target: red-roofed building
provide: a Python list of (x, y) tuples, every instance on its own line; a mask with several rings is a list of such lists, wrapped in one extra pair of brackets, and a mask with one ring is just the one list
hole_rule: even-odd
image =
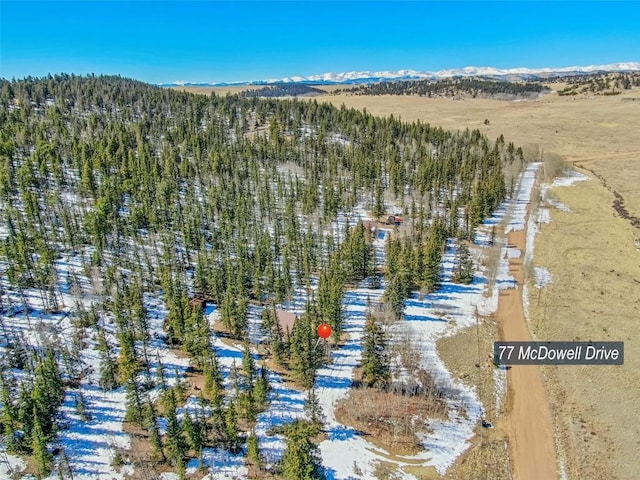
[(399, 226), (402, 224), (403, 220), (402, 216), (390, 215), (387, 219), (387, 225), (394, 225)]

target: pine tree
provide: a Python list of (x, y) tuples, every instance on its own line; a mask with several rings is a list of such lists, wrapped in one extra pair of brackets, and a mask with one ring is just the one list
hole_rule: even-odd
[(253, 386), (252, 395), (255, 405), (258, 411), (263, 411), (267, 408), (268, 400), (268, 393), (271, 387), (270, 387), (265, 367), (261, 367), (255, 382)]
[(194, 307), (189, 307), (190, 312), (187, 318), (185, 325), (184, 342), (183, 347), (186, 352), (193, 358), (196, 365), (201, 370), (210, 353), (211, 349), (210, 333), (209, 328), (200, 307), (196, 306)]
[(139, 425), (143, 423), (144, 417), (143, 404), (140, 395), (140, 388), (135, 379), (132, 379), (125, 384), (126, 390), (126, 407), (125, 420)]
[(301, 421), (296, 421), (286, 427), (285, 432), (286, 442), (286, 446), (284, 454), (282, 458), (280, 467), (282, 476), (287, 480), (318, 480), (326, 478), (321, 465), (317, 446), (310, 440), (318, 431), (315, 426), (307, 422)]
[(184, 430), (187, 437), (188, 443), (191, 449), (198, 454), (200, 454), (202, 450), (204, 442), (203, 431), (202, 425), (201, 425), (199, 420), (192, 420), (190, 414), (185, 414), (184, 421)]
[(304, 412), (307, 420), (308, 420), (315, 426), (319, 429), (322, 428), (326, 420), (323, 410), (316, 392), (314, 388), (308, 389), (307, 395), (304, 406)]
[(164, 463), (166, 459), (163, 449), (162, 440), (157, 420), (157, 414), (152, 402), (149, 399), (146, 403), (145, 414), (145, 421), (146, 427), (150, 433), (151, 436), (152, 454), (154, 458)]
[(57, 467), (59, 478), (62, 480), (67, 480), (65, 479), (73, 480), (74, 478), (73, 474), (73, 470), (71, 466), (70, 461), (66, 453), (66, 450), (62, 447), (59, 456), (59, 462)]
[(256, 417), (257, 413), (252, 395), (252, 390), (251, 388), (238, 392), (236, 396), (236, 401), (237, 409), (240, 413), (243, 419), (248, 422), (252, 423), (256, 421)]
[[(54, 433), (54, 421), (58, 408), (64, 397), (64, 388), (62, 380), (55, 356), (52, 349), (48, 348), (44, 358), (40, 359), (36, 368), (34, 383), (30, 393), (31, 402), (27, 404), (29, 408), (37, 410), (39, 425), (46, 439)], [(29, 420), (31, 425), (34, 420)], [(25, 434), (27, 430), (25, 427)]]
[(285, 366), (286, 354), (286, 347), (281, 327), (279, 323), (275, 322), (270, 331), (269, 340), (269, 345), (271, 354), (275, 363), (280, 366)]
[(369, 314), (366, 322), (363, 341), (362, 368), (362, 380), (367, 386), (382, 389), (386, 388), (390, 381), (390, 367), (386, 349), (386, 340), (385, 335), (373, 315)]
[(166, 391), (167, 387), (165, 372), (164, 367), (159, 355), (157, 356), (156, 379), (156, 383), (159, 388), (162, 392)]
[(51, 454), (47, 449), (47, 438), (43, 430), (39, 413), (34, 406), (33, 411), (33, 429), (31, 433), (31, 443), (30, 447), (35, 463), (35, 469), (37, 478), (43, 478), (50, 472), (53, 458)]
[(177, 403), (176, 395), (173, 389), (169, 389), (166, 394), (165, 401), (165, 406), (166, 410), (165, 415), (167, 419), (167, 426), (165, 440), (165, 447), (168, 459), (174, 467), (178, 467), (184, 463), (184, 458), (187, 448), (186, 442), (183, 436), (183, 428), (177, 417)]
[(217, 357), (212, 350), (212, 355), (204, 366), (203, 372), (204, 380), (204, 392), (214, 404), (222, 398), (224, 391), (222, 380), (222, 376), (219, 367)]
[(400, 277), (396, 276), (391, 278), (387, 285), (384, 296), (385, 301), (389, 305), (391, 310), (394, 314), (396, 319), (399, 320), (401, 317), (404, 310), (404, 300), (401, 287), (400, 286), (399, 278)]
[(318, 291), (318, 297), (317, 308), (312, 304), (313, 309), (309, 311), (309, 314), (315, 315), (319, 314), (322, 318), (322, 322), (327, 323), (332, 327), (332, 333), (334, 338), (338, 339), (342, 331), (343, 316), (342, 311), (342, 303), (344, 295), (345, 281), (345, 273), (342, 267), (342, 252), (336, 252), (331, 258), (329, 266), (320, 276)]
[(15, 450), (22, 453), (29, 453), (31, 449), (30, 443), (34, 424), (34, 417), (33, 412), (36, 408), (36, 402), (33, 397), (33, 385), (29, 385), (24, 382), (20, 384), (17, 406), (17, 414), (18, 424), (22, 426), (22, 430), (25, 436), (16, 438), (15, 446)]
[(255, 373), (255, 363), (251, 354), (250, 346), (248, 340), (243, 343), (243, 354), (242, 367), (249, 384), (251, 384)]
[(320, 363), (320, 355), (319, 351), (315, 349), (315, 331), (312, 327), (312, 323), (314, 315), (314, 307), (308, 304), (305, 312), (295, 323), (293, 329), (293, 333), (290, 344), (290, 359), (289, 366), (294, 376), (305, 388), (309, 388), (313, 385), (317, 368)]
[(83, 394), (79, 389), (75, 396), (75, 410), (76, 414), (80, 416), (82, 420), (86, 422), (91, 420), (91, 414), (87, 410), (86, 403)]
[(223, 403), (221, 395), (211, 400), (211, 412), (210, 416), (211, 430), (211, 435), (215, 441), (219, 441), (224, 443), (225, 429), (225, 420)]
[(375, 265), (375, 261), (374, 250), (369, 241), (370, 232), (366, 232), (364, 224), (360, 221), (355, 227), (349, 230), (345, 241), (342, 246), (342, 254), (346, 268), (346, 279), (349, 281), (355, 281), (362, 280), (371, 274)]
[(118, 334), (118, 338), (120, 346), (120, 353), (117, 362), (117, 370), (120, 376), (118, 380), (120, 384), (125, 384), (129, 382), (134, 381), (137, 375), (140, 371), (140, 365), (135, 346), (135, 341), (133, 333), (128, 326), (122, 326)]
[(441, 276), (442, 243), (440, 239), (433, 236), (428, 240), (426, 247), (426, 261), (422, 278), (423, 287), (429, 292), (435, 291), (440, 282)]
[(475, 266), (468, 247), (465, 243), (460, 243), (456, 262), (457, 266), (453, 276), (453, 281), (456, 283), (467, 284), (471, 284), (473, 281), (475, 270)]
[(226, 448), (232, 453), (237, 453), (241, 446), (242, 441), (240, 437), (237, 421), (236, 408), (232, 399), (227, 406), (224, 416), (224, 435)]
[(27, 366), (28, 359), (28, 355), (27, 348), (24, 342), (20, 338), (16, 338), (7, 344), (7, 356), (8, 364), (10, 367), (22, 370)]
[(9, 451), (15, 450), (15, 434), (18, 422), (16, 407), (13, 402), (13, 396), (12, 391), (15, 387), (13, 378), (10, 371), (6, 372), (0, 368), (0, 433), (6, 440)]
[(256, 434), (252, 431), (247, 439), (247, 453), (246, 455), (247, 459), (256, 469), (261, 470), (262, 468), (262, 458), (259, 447), (258, 438)]

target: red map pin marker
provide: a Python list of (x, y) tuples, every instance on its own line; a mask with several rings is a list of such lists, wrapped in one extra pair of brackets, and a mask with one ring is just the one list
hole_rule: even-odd
[(332, 330), (331, 326), (325, 323), (321, 323), (317, 328), (317, 332), (318, 336), (324, 339), (326, 339), (331, 335), (332, 331)]

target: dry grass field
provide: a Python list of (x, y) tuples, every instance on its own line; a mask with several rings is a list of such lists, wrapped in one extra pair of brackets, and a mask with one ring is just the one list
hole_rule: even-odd
[[(555, 94), (550, 94), (533, 101), (502, 101), (487, 99), (470, 99), (432, 98), (405, 96), (354, 96), (340, 95), (321, 97), (338, 106), (342, 105), (360, 109), (365, 108), (372, 114), (385, 116), (391, 114), (408, 121), (420, 120), (449, 129), (479, 129), (491, 138), (495, 138), (502, 134), (509, 140), (520, 146), (534, 143), (543, 146), (545, 151), (552, 151), (568, 157), (591, 157), (603, 154), (609, 155), (624, 152), (634, 151), (640, 153), (640, 137), (637, 132), (640, 121), (640, 102), (621, 101), (625, 97), (640, 95), (636, 89), (628, 93), (615, 96), (582, 96), (562, 97)], [(485, 119), (489, 120), (489, 125), (484, 124)]]
[[(535, 338), (542, 340), (621, 340), (625, 342), (625, 365), (617, 367), (591, 366), (546, 367), (542, 372), (551, 407), (559, 461), (568, 480), (638, 478), (640, 442), (640, 342), (635, 332), (640, 318), (640, 228), (634, 227), (613, 209), (614, 190), (620, 194), (630, 215), (640, 217), (640, 102), (623, 101), (623, 97), (640, 97), (640, 91), (636, 90), (616, 96), (578, 96), (566, 97), (550, 94), (537, 100), (515, 102), (480, 99), (419, 98), (415, 97), (327, 95), (316, 100), (361, 109), (380, 116), (394, 115), (408, 121), (419, 120), (450, 129), (479, 129), (493, 139), (500, 135), (529, 151), (555, 152), (599, 175), (570, 187), (553, 188), (552, 194), (571, 208), (571, 212), (552, 210), (551, 223), (542, 225), (536, 239), (534, 264), (548, 268), (553, 276), (553, 283), (541, 292), (539, 301), (531, 281), (530, 327)], [(483, 479), (511, 478), (504, 466), (508, 460), (503, 438), (508, 428), (497, 417), (495, 429), (486, 432), (447, 474), (446, 478)], [(487, 366), (476, 367), (477, 356), (460, 352), (476, 352), (477, 332), (467, 331), (439, 342), (438, 348), (446, 364), (464, 381), (483, 384), (481, 395), (490, 415), (495, 412), (491, 380)], [(489, 347), (496, 330), (490, 319), (481, 332), (483, 349)], [(432, 478), (429, 474), (416, 472), (419, 478)], [(219, 88), (216, 93), (227, 93)]]
[[(620, 479), (637, 478), (640, 446), (640, 362), (640, 343), (636, 332), (640, 314), (640, 253), (634, 244), (634, 239), (640, 236), (640, 230), (631, 228), (628, 221), (614, 215), (611, 207), (612, 195), (595, 179), (570, 187), (553, 188), (553, 196), (571, 208), (572, 212), (552, 210), (551, 223), (541, 225), (541, 232), (536, 243), (535, 264), (548, 267), (553, 275), (553, 283), (541, 291), (540, 300), (533, 296), (530, 309), (531, 326), (539, 339), (594, 340), (620, 340), (625, 342), (624, 366), (599, 366), (547, 367), (543, 372), (552, 401), (558, 445), (562, 457), (566, 457), (568, 478), (585, 479), (597, 478)], [(612, 183), (627, 184), (620, 176), (624, 174), (610, 167), (607, 171)], [(637, 163), (628, 176), (638, 175)]]

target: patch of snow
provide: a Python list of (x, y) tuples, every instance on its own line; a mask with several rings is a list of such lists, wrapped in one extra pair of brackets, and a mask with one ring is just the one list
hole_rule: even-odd
[[(75, 392), (68, 389), (61, 411), (68, 422), (69, 428), (60, 432), (58, 438), (58, 442), (64, 449), (76, 479), (99, 479), (108, 480), (125, 478), (124, 474), (116, 472), (112, 464), (116, 449), (130, 449), (130, 438), (123, 430), (126, 401), (124, 387), (112, 392), (105, 392), (96, 385), (84, 384), (81, 390), (86, 406), (86, 411), (92, 418), (85, 422), (75, 412)], [(52, 474), (51, 479), (58, 477)]]
[(589, 180), (589, 176), (581, 173), (574, 170), (569, 170), (560, 177), (555, 179), (552, 184), (554, 186), (571, 186), (577, 182)]
[(547, 197), (546, 202), (546, 203), (551, 206), (555, 207), (555, 208), (564, 212), (572, 212), (571, 208), (565, 204), (556, 200), (548, 198)]
[(561, 480), (568, 480), (568, 476), (567, 472), (566, 465), (564, 458), (560, 457), (558, 461), (559, 465), (559, 470), (561, 478)]
[(528, 165), (520, 178), (519, 184), (514, 207), (512, 211), (506, 228), (505, 233), (522, 230), (525, 228), (525, 221), (528, 209), (531, 199), (532, 189), (538, 169), (543, 164), (540, 162), (535, 162)]
[(2, 445), (0, 445), (0, 478), (13, 478), (12, 475), (23, 471), (26, 469), (26, 462), (21, 458), (7, 453), (5, 447)]
[(502, 406), (503, 399), (506, 398), (507, 386), (507, 371), (506, 366), (501, 366), (493, 370), (494, 383), (495, 389), (495, 410), (497, 415), (501, 414)]
[(523, 287), (523, 312), (526, 320), (530, 322), (530, 294), (529, 289), (527, 284), (525, 283)]
[(547, 286), (552, 283), (552, 275), (550, 271), (545, 267), (535, 266), (534, 269), (534, 273), (535, 283), (537, 288), (543, 288)]
[(517, 284), (515, 279), (509, 272), (509, 258), (520, 258), (511, 255), (516, 255), (510, 251), (515, 251), (522, 255), (519, 249), (510, 248), (506, 245), (502, 247), (500, 254), (500, 261), (497, 268), (495, 283), (497, 290), (516, 288)]
[[(248, 470), (242, 453), (236, 454), (232, 454), (226, 450), (220, 449), (207, 448), (203, 450), (203, 460), (205, 465), (210, 469), (210, 473), (201, 478), (204, 480), (233, 480), (247, 478)], [(197, 466), (197, 461), (192, 460), (187, 469), (188, 473), (194, 473)]]
[(519, 249), (511, 247), (507, 247), (507, 258), (510, 259), (516, 259), (521, 257), (522, 253)]
[(537, 219), (538, 223), (542, 223), (547, 224), (551, 222), (551, 218), (549, 209), (541, 207), (540, 209), (539, 207)]
[(526, 235), (525, 246), (525, 254), (524, 263), (525, 267), (531, 264), (533, 258), (535, 246), (535, 238), (537, 234), (538, 230), (538, 225), (536, 221), (534, 215), (530, 215), (528, 219)]

